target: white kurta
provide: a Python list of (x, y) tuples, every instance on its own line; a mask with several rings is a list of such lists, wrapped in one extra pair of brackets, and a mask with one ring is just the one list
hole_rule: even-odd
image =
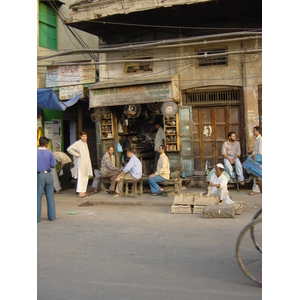
[(222, 173), (218, 178), (216, 174), (213, 174), (210, 180), (213, 184), (220, 184), (220, 188), (212, 187), (211, 188), (210, 195), (218, 194), (219, 200), (222, 200), (226, 202), (224, 203), (232, 203), (232, 201), (229, 197), (229, 195), (227, 187), (228, 181), (225, 175)]
[(73, 154), (75, 172), (74, 173), (74, 178), (77, 179), (77, 187), (76, 192), (86, 192), (89, 177), (93, 176), (92, 168), (89, 151), (87, 143), (83, 142), (82, 140), (78, 140), (73, 144), (68, 147), (67, 150), (72, 156)]

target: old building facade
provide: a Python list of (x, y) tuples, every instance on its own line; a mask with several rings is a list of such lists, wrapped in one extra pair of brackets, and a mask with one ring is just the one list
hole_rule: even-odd
[[(212, 1), (183, 1), (179, 0), (151, 1), (107, 1), (87, 0), (74, 2), (70, 7), (68, 25), (93, 34), (99, 38), (98, 49), (93, 52), (99, 54), (99, 60), (89, 62), (96, 65), (99, 70), (99, 79), (97, 83), (89, 87), (89, 106), (94, 111), (97, 139), (97, 150), (100, 158), (108, 143), (116, 145), (122, 135), (118, 135), (117, 127), (126, 105), (141, 106), (141, 117), (147, 111), (148, 115), (153, 112), (161, 116), (164, 124), (171, 165), (191, 176), (196, 172), (204, 170), (206, 161), (215, 164), (222, 161), (221, 147), (229, 131), (235, 131), (242, 147), (242, 161), (254, 145), (252, 130), (253, 126), (262, 124), (262, 62), (261, 1), (230, 0)], [(102, 135), (103, 114), (104, 109), (113, 116), (111, 120), (113, 132), (107, 136)], [(176, 129), (173, 132), (168, 112), (174, 107), (176, 103)], [(142, 133), (133, 131), (134, 138)], [(136, 121), (131, 116), (134, 126), (140, 121)], [(138, 130), (146, 131), (141, 125)], [(165, 102), (166, 110), (162, 111)], [(174, 132), (176, 137), (171, 137)]]

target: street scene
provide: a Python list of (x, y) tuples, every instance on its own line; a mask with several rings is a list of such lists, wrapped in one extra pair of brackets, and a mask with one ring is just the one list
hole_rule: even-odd
[[(46, 202), (43, 198), (41, 220), (37, 227), (37, 289), (38, 299), (208, 299), (262, 299), (262, 288), (244, 276), (238, 265), (235, 249), (238, 234), (262, 205), (261, 194), (250, 197), (247, 190), (230, 190), (230, 194), (234, 200), (241, 200), (245, 205), (242, 214), (229, 219), (203, 219), (200, 214), (171, 214), (170, 210), (174, 197), (152, 197), (148, 192), (137, 198), (123, 198), (123, 201), (104, 192), (89, 196), (86, 201), (97, 203), (78, 206), (78, 199), (73, 188), (55, 196), (57, 216), (55, 221), (49, 222), (47, 218)], [(204, 189), (186, 189), (187, 194), (201, 193)]]
[(142, 0), (120, 1), (85, 0), (37, 0), (37, 63), (36, 68), (37, 92), (37, 299), (110, 299), (114, 300), (167, 299), (262, 299), (262, 142), (263, 138), (262, 105), (263, 92), (262, 75), (262, 0), (170, 0), (158, 1)]

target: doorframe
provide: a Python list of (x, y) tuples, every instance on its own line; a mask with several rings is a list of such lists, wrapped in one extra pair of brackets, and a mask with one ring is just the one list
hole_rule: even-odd
[[(225, 87), (217, 86), (212, 87), (208, 87), (204, 88), (202, 87), (185, 90), (182, 90), (182, 96), (183, 102), (182, 100), (183, 105), (191, 106), (193, 111), (194, 108), (214, 107), (235, 106), (239, 106), (240, 129), (239, 136), (239, 140), (241, 147), (241, 161), (245, 160), (247, 156), (247, 151), (245, 127), (245, 121), (244, 102), (243, 91), (242, 87), (232, 86), (223, 86)], [(231, 91), (229, 90), (238, 90), (239, 94), (239, 101), (227, 102), (226, 101), (218, 103), (192, 103), (194, 104), (187, 103), (187, 94), (193, 93), (222, 92)], [(226, 138), (229, 131), (228, 127), (226, 125)], [(200, 157), (203, 157), (203, 153), (200, 153)], [(228, 118), (228, 116), (225, 117)], [(192, 139), (193, 141), (193, 136)]]

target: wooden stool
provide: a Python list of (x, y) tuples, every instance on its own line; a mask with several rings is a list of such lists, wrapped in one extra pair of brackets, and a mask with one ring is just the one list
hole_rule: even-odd
[(132, 184), (132, 194), (130, 194), (134, 197), (137, 197), (138, 187), (138, 183), (139, 185), (139, 191), (140, 195), (143, 195), (143, 178), (139, 178), (141, 179), (122, 179), (124, 180), (125, 188), (125, 197), (128, 197), (129, 192), (128, 194), (129, 189), (128, 185), (131, 184)]

